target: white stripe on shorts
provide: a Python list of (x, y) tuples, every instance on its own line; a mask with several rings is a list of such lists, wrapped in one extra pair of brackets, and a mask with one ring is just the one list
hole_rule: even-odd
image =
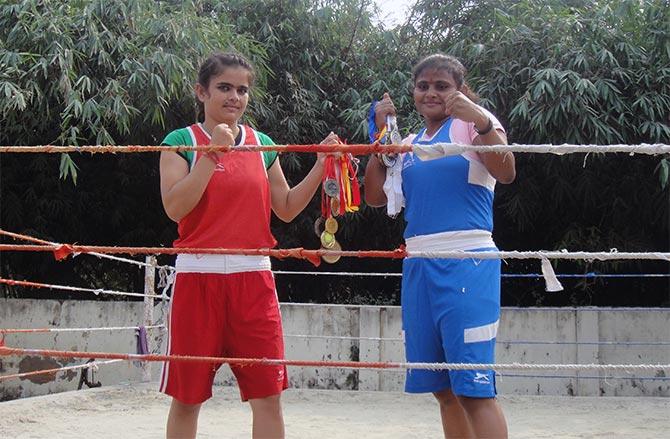
[(499, 319), (495, 322), (490, 324), (472, 328), (466, 328), (464, 331), (464, 343), (473, 343), (489, 341), (493, 339), (497, 336), (497, 332), (499, 324)]

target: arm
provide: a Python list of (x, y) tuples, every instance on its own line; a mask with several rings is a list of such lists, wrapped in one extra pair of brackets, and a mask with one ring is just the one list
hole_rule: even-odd
[[(320, 154), (317, 154), (317, 161), (304, 179), (294, 187), (290, 188), (283, 173), (279, 160), (277, 159), (268, 170), (268, 176), (270, 187), (272, 208), (276, 215), (284, 222), (290, 222), (305, 208), (314, 195), (321, 183), (324, 170), (324, 163), (326, 154)], [(332, 132), (320, 143), (325, 144), (338, 143), (338, 137)]]
[(198, 160), (190, 173), (187, 162), (175, 152), (161, 152), (160, 161), (160, 180), (161, 196), (164, 208), (169, 218), (177, 223), (192, 210), (200, 200), (216, 166), (213, 160)]
[[(491, 152), (479, 153), (482, 162), (490, 174), (499, 182), (503, 184), (509, 184), (513, 182), (516, 176), (515, 163), (515, 158), (512, 152), (501, 153)], [(485, 134), (479, 135), (474, 139), (473, 143), (481, 145), (507, 145), (507, 139), (506, 135), (502, 130), (496, 129), (492, 129), (489, 133)], [(478, 127), (483, 125), (484, 129), (488, 123), (488, 115), (487, 120), (481, 125), (474, 125)]]
[[(377, 154), (374, 154), (369, 156), (365, 172), (363, 185), (365, 202), (372, 207), (381, 207), (387, 204), (387, 196), (383, 190), (383, 186), (386, 178), (386, 168)], [(386, 115), (396, 115), (396, 109), (390, 97), (389, 93), (384, 93), (382, 99), (375, 103), (374, 111), (375, 123), (378, 129), (382, 129), (386, 125)]]
[(380, 131), (386, 124), (386, 116), (391, 115), (397, 115), (395, 107), (389, 93), (384, 93), (384, 94), (381, 100), (375, 103), (375, 124)]
[(365, 202), (372, 207), (380, 207), (387, 204), (387, 198), (383, 188), (386, 177), (386, 169), (377, 155), (370, 155), (366, 168), (363, 182)]
[(324, 168), (322, 160), (318, 159), (308, 174), (302, 181), (292, 188), (289, 187), (282, 170), (279, 160), (277, 159), (273, 165), (268, 169), (268, 177), (270, 185), (272, 209), (281, 220), (288, 223), (294, 219), (307, 205), (315, 193), (321, 182)]
[[(448, 99), (446, 103), (446, 113), (451, 116), (467, 122), (473, 122), (477, 131), (483, 131), (487, 129), (493, 121), (487, 113), (463, 94), (459, 92), (454, 92)], [(486, 153), (480, 153), (479, 156), (487, 170), (497, 181), (504, 184), (508, 184), (513, 182), (516, 176), (515, 165), (515, 160), (512, 153), (504, 153), (488, 152)], [(507, 136), (502, 129), (494, 128), (485, 133), (477, 135), (473, 140), (473, 144), (478, 145), (507, 145)]]

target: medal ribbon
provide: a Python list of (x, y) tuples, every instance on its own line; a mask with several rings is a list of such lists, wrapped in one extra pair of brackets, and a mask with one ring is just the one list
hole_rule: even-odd
[(360, 203), (360, 188), (357, 176), (357, 166), (354, 166), (354, 161), (358, 161), (350, 154), (344, 153), (337, 158), (331, 155), (327, 155), (324, 162), (324, 172), (322, 178), (322, 189), (321, 193), (322, 197), (321, 206), (322, 216), (327, 219), (332, 216), (331, 203), (331, 196), (326, 193), (325, 188), (325, 183), (328, 179), (336, 181), (339, 189), (339, 214), (343, 215), (350, 212), (358, 212)]
[(322, 178), (322, 188), (321, 192), (322, 196), (322, 201), (321, 205), (322, 215), (324, 218), (328, 218), (331, 214), (330, 203), (330, 196), (326, 194), (324, 187), (326, 180), (337, 180), (335, 158), (331, 155), (327, 155), (324, 162), (324, 170)]
[(347, 154), (347, 173), (349, 177), (348, 179), (349, 183), (348, 188), (348, 206), (350, 212), (354, 212), (358, 211), (360, 203), (360, 189), (358, 180), (357, 175), (357, 167), (352, 166), (355, 159), (349, 154)]

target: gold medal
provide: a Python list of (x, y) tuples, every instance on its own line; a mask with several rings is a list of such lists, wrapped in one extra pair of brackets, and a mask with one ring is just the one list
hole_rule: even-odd
[[(325, 262), (333, 264), (339, 260), (341, 256), (339, 255), (322, 255), (322, 258)], [(334, 241), (334, 245), (330, 248), (329, 248), (323, 250), (332, 250), (338, 251), (342, 250), (340, 244), (336, 241)]]
[(335, 198), (332, 198), (330, 204), (332, 216), (338, 216), (340, 212), (339, 213), (340, 205), (339, 200)]
[(326, 231), (334, 235), (338, 230), (338, 224), (334, 217), (329, 217), (329, 218), (325, 220), (325, 231)]
[(320, 238), (321, 243), (324, 248), (328, 249), (332, 249), (336, 243), (337, 243), (333, 234), (328, 232), (329, 231), (325, 231), (321, 233)]

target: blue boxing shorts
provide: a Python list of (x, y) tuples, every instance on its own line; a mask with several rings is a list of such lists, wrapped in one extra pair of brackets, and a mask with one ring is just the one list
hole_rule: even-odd
[[(401, 296), (402, 315), (407, 362), (495, 363), (495, 345), (500, 313), (500, 260), (406, 258), (403, 263), (403, 272)], [(455, 395), (478, 398), (493, 398), (496, 394), (494, 370), (407, 370), (405, 391), (412, 393), (436, 392), (450, 388)]]

